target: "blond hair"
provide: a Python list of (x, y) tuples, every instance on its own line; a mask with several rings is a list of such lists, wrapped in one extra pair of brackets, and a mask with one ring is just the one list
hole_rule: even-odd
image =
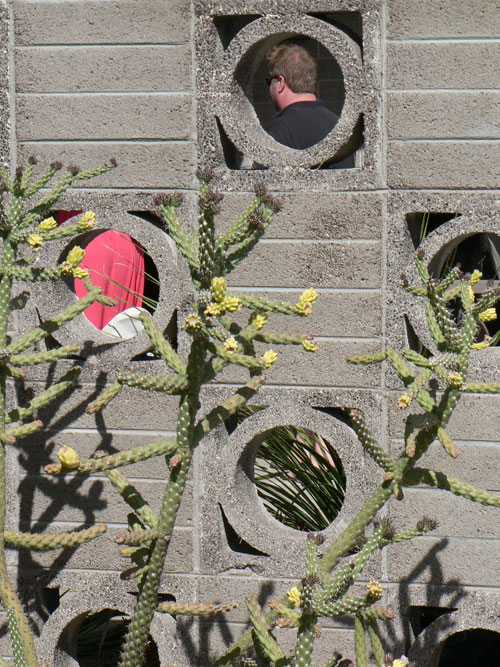
[(317, 70), (317, 63), (311, 54), (303, 47), (293, 44), (283, 44), (272, 49), (267, 53), (267, 57), (270, 79), (281, 75), (285, 79), (288, 86), (294, 93), (316, 93), (318, 75)]

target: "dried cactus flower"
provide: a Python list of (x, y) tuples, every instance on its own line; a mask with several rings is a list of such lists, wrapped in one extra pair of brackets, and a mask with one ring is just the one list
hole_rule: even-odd
[(192, 333), (200, 329), (201, 325), (201, 320), (199, 316), (195, 313), (190, 313), (185, 320), (185, 327), (187, 332)]
[(411, 400), (408, 394), (404, 394), (398, 398), (398, 404), (399, 408), (404, 409), (408, 407), (411, 402)]

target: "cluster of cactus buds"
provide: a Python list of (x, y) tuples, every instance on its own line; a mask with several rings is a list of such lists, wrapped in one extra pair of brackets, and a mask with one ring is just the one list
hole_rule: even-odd
[[(189, 268), (196, 297), (184, 322), (184, 329), (191, 338), (191, 347), (186, 359), (182, 359), (148, 314), (140, 316), (153, 347), (170, 371), (163, 376), (122, 373), (87, 407), (88, 413), (102, 410), (118, 396), (123, 386), (179, 396), (178, 424), (175, 441), (155, 443), (106, 456), (83, 459), (67, 446), (58, 452), (59, 462), (45, 467), (45, 471), (52, 474), (104, 472), (113, 486), (133, 510), (129, 517), (129, 533), (116, 536), (121, 555), (130, 560), (122, 576), (135, 579), (140, 589), (136, 609), (129, 626), (122, 653), (121, 667), (136, 667), (141, 664), (151, 621), (156, 610), (174, 614), (196, 615), (222, 613), (233, 606), (204, 604), (164, 603), (158, 606), (158, 586), (194, 449), (202, 438), (242, 407), (255, 395), (265, 379), (263, 372), (277, 361), (278, 354), (273, 347), (284, 345), (299, 345), (313, 353), (317, 348), (310, 334), (290, 334), (267, 330), (268, 319), (273, 312), (304, 317), (309, 314), (318, 295), (313, 288), (305, 290), (295, 304), (236, 293), (228, 288), (226, 277), (252, 251), (281, 205), (260, 185), (248, 209), (224, 234), (216, 235), (215, 220), (222, 197), (213, 188), (211, 173), (200, 173), (198, 232), (196, 237), (185, 231), (177, 214), (183, 198), (178, 194), (160, 196), (156, 200), (167, 232), (186, 261)], [(156, 514), (118, 468), (160, 454), (168, 457), (167, 482), (160, 512)], [(199, 416), (201, 387), (210, 382), (230, 363), (247, 369), (250, 377), (247, 383), (203, 416)], [(265, 351), (256, 352), (255, 343), (267, 344)], [(248, 313), (246, 324), (241, 323), (245, 309)], [(232, 317), (238, 312), (238, 321)]]
[[(470, 354), (487, 346), (475, 341), (482, 323), (496, 316), (495, 304), (500, 300), (500, 291), (491, 289), (476, 301), (471, 287), (481, 278), (479, 271), (465, 277), (455, 268), (439, 282), (430, 276), (421, 254), (416, 254), (415, 261), (423, 286), (412, 285), (405, 277), (402, 281), (403, 289), (424, 300), (428, 326), (435, 345), (436, 352), (427, 357), (407, 348), (398, 353), (391, 348), (379, 353), (350, 357), (349, 361), (354, 364), (388, 363), (406, 388), (396, 400), (400, 408), (406, 410), (414, 401), (422, 410), (406, 417), (404, 444), (399, 456), (393, 456), (373, 435), (361, 410), (345, 405), (353, 429), (365, 451), (381, 469), (382, 477), (380, 485), (340, 536), (323, 550), (321, 560), (317, 561), (315, 540), (309, 541), (306, 556), (306, 575), (302, 582), (291, 588), (283, 599), (271, 601), (266, 615), (251, 598), (247, 600), (252, 629), (237, 640), (215, 663), (217, 667), (251, 664), (257, 667), (272, 664), (294, 667), (311, 667), (312, 644), (318, 636), (314, 631), (320, 617), (354, 616), (355, 667), (367, 667), (368, 644), (377, 667), (405, 667), (410, 663), (406, 657), (395, 658), (384, 652), (377, 622), (393, 618), (393, 610), (375, 603), (383, 596), (382, 586), (374, 580), (368, 583), (365, 595), (353, 595), (349, 591), (375, 551), (404, 540), (413, 539), (437, 527), (437, 521), (424, 516), (414, 528), (397, 532), (389, 519), (377, 519), (377, 515), (391, 497), (403, 499), (404, 488), (418, 484), (446, 490), (479, 503), (500, 507), (500, 495), (483, 490), (446, 474), (417, 466), (418, 461), (434, 441), (440, 442), (447, 456), (456, 457), (459, 452), (445, 428), (463, 392), (500, 393), (500, 382), (467, 382)], [(297, 638), (294, 653), (286, 657), (277, 640), (276, 628), (297, 627)], [(451, 314), (450, 301), (460, 299), (464, 315), (458, 323)], [(324, 667), (339, 664), (341, 657), (336, 652)], [(307, 297), (299, 302), (305, 308), (308, 304)], [(372, 533), (367, 535), (371, 523)]]
[[(100, 524), (79, 531), (59, 533), (29, 534), (7, 529), (5, 511), (6, 472), (5, 465), (5, 448), (16, 444), (16, 439), (41, 431), (44, 423), (35, 418), (37, 411), (51, 404), (77, 380), (81, 368), (75, 366), (32, 399), (29, 404), (6, 411), (6, 378), (22, 379), (26, 373), (22, 368), (69, 358), (77, 352), (79, 345), (69, 345), (33, 352), (28, 351), (72, 320), (95, 301), (109, 302), (91, 282), (86, 272), (80, 266), (85, 251), (75, 245), (62, 263), (56, 266), (40, 267), (38, 259), (47, 244), (56, 239), (71, 238), (94, 225), (95, 214), (89, 210), (77, 222), (59, 226), (50, 213), (59, 198), (73, 183), (103, 174), (115, 165), (111, 164), (87, 172), (72, 167), (52, 188), (50, 182), (63, 165), (54, 162), (42, 175), (35, 176), (36, 159), (30, 158), (26, 167), (17, 169), (12, 179), (6, 169), (0, 169), (0, 235), (2, 242), (0, 261), (0, 528), (0, 599), (6, 611), (16, 667), (37, 665), (33, 637), (22, 607), (8, 578), (4, 546), (22, 549), (47, 550), (78, 546), (103, 534), (107, 528)], [(88, 291), (86, 296), (63, 311), (52, 316), (48, 322), (11, 339), (7, 334), (11, 312), (26, 305), (15, 295), (15, 282), (55, 281), (67, 275), (85, 279)], [(72, 448), (64, 447), (59, 452), (60, 466), (68, 471), (79, 466), (78, 457)], [(43, 189), (49, 190), (36, 202), (30, 201)]]

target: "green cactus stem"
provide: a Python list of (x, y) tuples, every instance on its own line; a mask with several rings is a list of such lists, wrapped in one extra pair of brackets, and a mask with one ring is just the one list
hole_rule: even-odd
[(149, 544), (153, 540), (163, 537), (159, 531), (155, 530), (135, 530), (131, 532), (116, 535), (114, 539), (117, 544), (123, 544), (137, 546), (144, 544)]
[(266, 655), (272, 662), (283, 659), (285, 655), (279, 645), (269, 632), (265, 616), (264, 616), (256, 599), (251, 594), (245, 598), (247, 606), (250, 621), (252, 625), (252, 629), (256, 637), (259, 644)]
[(92, 414), (98, 412), (104, 408), (108, 403), (120, 393), (123, 387), (122, 383), (115, 381), (105, 388), (101, 394), (92, 402), (87, 406), (86, 411), (88, 414)]
[[(87, 459), (82, 459), (76, 471), (83, 473), (90, 473), (109, 470), (139, 462), (155, 456), (163, 455), (168, 456), (174, 454), (177, 448), (177, 444), (175, 440), (168, 440), (144, 445), (110, 455), (97, 458)], [(61, 464), (50, 464), (44, 467), (44, 472), (51, 474), (63, 474), (69, 472), (62, 468)]]
[(349, 414), (353, 428), (360, 442), (365, 450), (383, 470), (393, 475), (395, 470), (395, 465), (393, 460), (389, 454), (378, 442), (373, 436), (366, 425), (364, 414), (360, 410), (352, 409)]
[(37, 365), (41, 363), (52, 363), (58, 360), (70, 357), (78, 352), (79, 348), (79, 344), (72, 344), (44, 352), (39, 352), (31, 354), (20, 354), (12, 355), (9, 360), (9, 363), (14, 366), (28, 366)]
[(123, 474), (117, 469), (104, 471), (107, 477), (120, 494), (125, 501), (136, 513), (137, 517), (153, 530), (159, 530), (159, 523), (158, 518), (155, 513), (141, 495)]
[(366, 644), (365, 629), (362, 618), (359, 615), (355, 617), (354, 624), (354, 641), (356, 667), (367, 667)]
[(88, 542), (102, 535), (106, 532), (107, 528), (105, 524), (96, 524), (90, 528), (72, 532), (66, 532), (51, 534), (28, 534), (15, 531), (6, 530), (4, 533), (5, 542), (11, 546), (18, 548), (25, 548), (40, 551), (45, 551), (66, 548), (71, 548)]
[(414, 468), (405, 475), (405, 483), (409, 485), (424, 483), (432, 487), (450, 491), (454, 494), (479, 503), (484, 505), (500, 507), (500, 495), (489, 492), (478, 488), (466, 482), (450, 477), (443, 473), (425, 469), (418, 468)]
[(147, 313), (141, 313), (140, 319), (156, 351), (166, 364), (179, 376), (185, 376), (186, 372), (186, 366), (182, 361), (171, 345), (154, 323), (152, 317)]
[(384, 662), (385, 654), (382, 643), (377, 623), (375, 619), (367, 619), (367, 629), (370, 642), (372, 648), (372, 652), (376, 663), (376, 667), (384, 667)]

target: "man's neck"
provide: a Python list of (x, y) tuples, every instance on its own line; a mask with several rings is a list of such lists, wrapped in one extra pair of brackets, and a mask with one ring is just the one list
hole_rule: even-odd
[(292, 104), (299, 102), (313, 102), (317, 101), (316, 95), (312, 93), (291, 93), (282, 99), (280, 98), (280, 110), (281, 110)]

